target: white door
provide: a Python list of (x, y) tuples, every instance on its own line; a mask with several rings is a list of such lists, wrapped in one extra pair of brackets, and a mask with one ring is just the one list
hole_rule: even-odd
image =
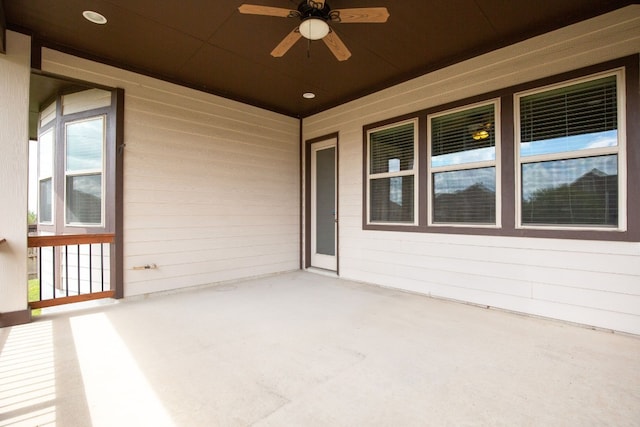
[(337, 271), (337, 222), (336, 177), (336, 138), (312, 144), (311, 149), (311, 266), (333, 271)]

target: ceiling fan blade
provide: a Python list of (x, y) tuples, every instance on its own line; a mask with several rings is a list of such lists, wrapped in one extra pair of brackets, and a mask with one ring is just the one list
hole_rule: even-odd
[(339, 9), (335, 9), (331, 11), (331, 17), (332, 21), (343, 23), (382, 23), (386, 22), (389, 16), (388, 10), (384, 7), (373, 7), (371, 8), (361, 8)]
[(347, 60), (351, 55), (351, 53), (346, 46), (333, 30), (322, 39), (327, 46), (338, 60), (341, 61)]
[(275, 7), (247, 4), (243, 4), (238, 7), (239, 12), (245, 14), (262, 15), (266, 16), (285, 17), (290, 17), (299, 16), (299, 12), (288, 9)]
[(287, 35), (273, 50), (270, 54), (274, 57), (281, 57), (302, 37), (297, 27), (292, 32)]

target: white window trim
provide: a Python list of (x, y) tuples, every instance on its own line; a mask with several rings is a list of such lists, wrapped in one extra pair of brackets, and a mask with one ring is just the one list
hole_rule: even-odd
[[(428, 225), (432, 227), (488, 228), (494, 229), (498, 229), (502, 227), (502, 219), (501, 214), (502, 208), (501, 193), (502, 195), (501, 178), (501, 120), (500, 99), (498, 98), (488, 100), (451, 109), (427, 115), (427, 211)], [(439, 172), (458, 171), (472, 169), (485, 168), (488, 167), (495, 167), (496, 181), (496, 196), (495, 201), (496, 219), (495, 224), (473, 223), (460, 223), (456, 222), (444, 223), (440, 222), (434, 223), (433, 218), (433, 174)], [(487, 105), (494, 105), (495, 153), (495, 159), (491, 161), (476, 162), (454, 165), (432, 167), (432, 156), (431, 152), (432, 142), (431, 132), (432, 128), (432, 119), (442, 116)]]
[[(366, 174), (367, 176), (366, 190), (367, 202), (366, 210), (367, 218), (367, 225), (402, 226), (406, 226), (410, 227), (417, 226), (419, 221), (419, 172), (418, 161), (419, 157), (418, 136), (419, 124), (417, 117), (413, 119), (397, 122), (387, 125), (367, 130)], [(413, 197), (414, 209), (413, 222), (372, 221), (370, 212), (371, 202), (370, 188), (372, 179), (399, 177), (403, 176), (414, 176), (414, 192)], [(371, 148), (370, 144), (371, 140), (370, 135), (376, 132), (408, 124), (412, 122), (414, 131), (414, 151), (413, 168), (410, 170), (403, 170), (396, 172), (389, 172), (374, 174), (370, 174), (371, 166)]]
[[(105, 207), (106, 185), (105, 180), (106, 158), (106, 144), (107, 114), (99, 114), (94, 116), (84, 118), (65, 122), (63, 147), (64, 151), (64, 187), (63, 214), (65, 227), (105, 227)], [(66, 159), (67, 147), (67, 127), (74, 124), (97, 119), (101, 117), (103, 130), (102, 135), (102, 152), (101, 154), (102, 164), (100, 169), (93, 169), (77, 170), (70, 173), (67, 169)], [(101, 219), (99, 224), (93, 223), (71, 222), (67, 221), (67, 177), (93, 175), (100, 174), (101, 178)]]
[[(514, 100), (515, 188), (516, 192), (515, 209), (516, 229), (555, 230), (575, 230), (624, 232), (627, 228), (627, 198), (626, 127), (626, 111), (625, 107), (626, 99), (625, 67), (615, 69), (529, 90), (515, 93)], [(575, 159), (607, 155), (618, 155), (618, 227), (585, 225), (522, 225), (522, 164), (546, 161)], [(615, 75), (617, 88), (618, 144), (614, 147), (607, 147), (524, 157), (520, 157), (521, 140), (520, 127), (520, 98), (534, 94), (569, 86), (611, 76)]]

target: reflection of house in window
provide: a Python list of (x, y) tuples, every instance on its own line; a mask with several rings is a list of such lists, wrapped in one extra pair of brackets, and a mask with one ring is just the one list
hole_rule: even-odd
[(451, 193), (444, 193), (436, 194), (434, 206), (434, 221), (443, 221), (458, 223), (485, 223), (492, 219), (495, 219), (495, 191), (487, 187), (481, 183), (476, 183), (464, 189)]
[[(390, 181), (389, 200), (397, 205), (402, 206), (402, 177), (391, 177)], [(400, 159), (394, 158), (389, 160), (389, 172), (400, 172)]]
[(595, 167), (571, 183), (551, 188), (545, 188), (538, 190), (527, 200), (523, 204), (523, 219), (530, 224), (584, 224), (617, 225), (618, 209), (618, 175), (608, 175)]

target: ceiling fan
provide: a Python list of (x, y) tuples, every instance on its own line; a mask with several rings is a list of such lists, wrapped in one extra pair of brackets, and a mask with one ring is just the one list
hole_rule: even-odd
[(271, 53), (272, 57), (281, 57), (302, 37), (312, 40), (322, 40), (339, 61), (347, 60), (352, 54), (342, 41), (327, 23), (385, 23), (390, 15), (385, 7), (356, 8), (344, 9), (331, 9), (327, 2), (323, 0), (302, 0), (296, 10), (283, 8), (248, 4), (243, 4), (238, 8), (240, 13), (248, 14), (300, 19), (301, 23), (279, 43)]

